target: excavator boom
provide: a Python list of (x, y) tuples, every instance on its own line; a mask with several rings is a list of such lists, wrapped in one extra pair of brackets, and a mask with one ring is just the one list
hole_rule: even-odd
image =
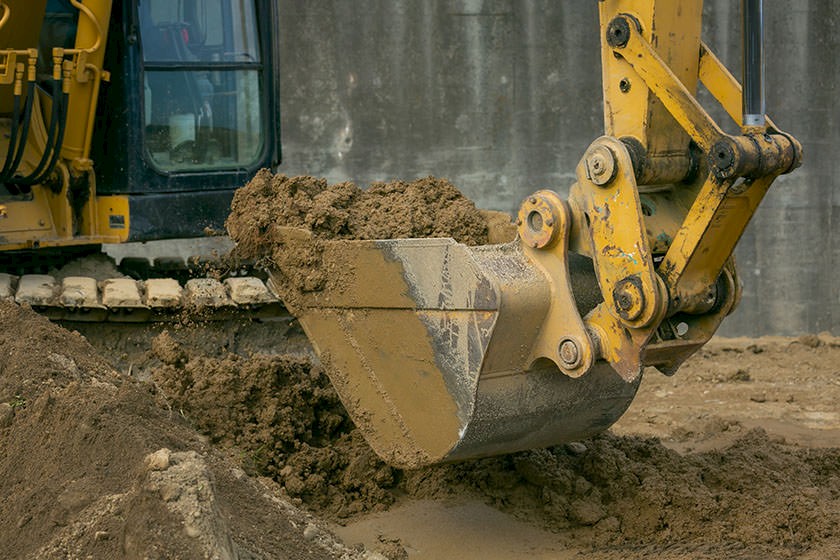
[[(379, 455), (392, 464), (410, 467), (508, 452), (584, 438), (610, 427), (631, 403), (646, 365), (671, 375), (687, 357), (706, 343), (739, 300), (740, 284), (732, 258), (734, 247), (774, 178), (799, 166), (802, 147), (763, 115), (763, 93), (742, 96), (740, 85), (700, 39), (701, 0), (649, 1), (604, 0), (600, 4), (605, 133), (584, 151), (567, 201), (551, 190), (537, 191), (523, 202), (517, 218), (518, 239), (506, 245), (468, 247), (447, 239), (407, 239), (333, 242), (313, 239), (307, 231), (279, 227), (279, 237), (289, 250), (318, 251), (320, 266), (341, 276), (318, 291), (294, 290), (282, 270), (269, 271), (274, 285), (305, 329), (351, 416)], [(741, 127), (740, 134), (727, 135), (694, 97), (700, 80)], [(760, 3), (745, 1), (745, 28), (760, 31)], [(760, 67), (747, 63), (746, 83), (761, 84)], [(748, 41), (745, 60), (761, 60), (754, 41)]]

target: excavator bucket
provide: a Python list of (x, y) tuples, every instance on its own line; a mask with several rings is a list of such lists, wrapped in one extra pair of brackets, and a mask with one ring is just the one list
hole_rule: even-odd
[[(535, 359), (537, 342), (552, 308), (553, 288), (545, 273), (527, 258), (519, 241), (472, 248), (449, 239), (407, 239), (352, 241), (314, 241), (306, 230), (280, 227), (281, 237), (289, 252), (310, 253), (317, 245), (317, 269), (330, 272), (318, 290), (300, 290), (285, 299), (312, 343), (350, 415), (377, 454), (392, 465), (410, 467), (498, 454), (581, 439), (604, 430), (619, 418), (634, 397), (640, 378), (626, 382), (605, 362), (597, 362), (578, 378), (567, 374), (546, 358)], [(589, 259), (570, 254), (569, 274), (572, 288), (577, 290), (581, 316), (599, 302), (596, 279)], [(290, 283), (287, 274), (277, 269), (270, 271), (272, 283), (279, 287)]]

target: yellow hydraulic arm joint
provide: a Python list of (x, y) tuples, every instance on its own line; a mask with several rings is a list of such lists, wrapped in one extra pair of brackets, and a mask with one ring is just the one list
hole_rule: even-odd
[[(699, 39), (697, 17), (686, 22), (685, 15), (700, 14), (703, 5), (698, 1), (644, 3), (640, 13), (629, 13), (627, 2), (607, 1), (601, 3), (606, 128), (609, 135), (595, 141), (582, 158), (569, 199), (575, 218), (571, 234), (575, 250), (592, 258), (604, 301), (584, 318), (588, 329), (597, 342), (600, 353), (625, 378), (634, 379), (645, 365), (654, 365), (669, 373), (713, 334), (723, 317), (736, 306), (740, 288), (731, 256), (738, 239), (775, 178), (801, 164), (801, 145), (791, 136), (781, 132), (765, 117), (763, 125), (744, 124), (740, 135), (727, 135), (699, 104), (693, 93), (700, 78), (733, 118), (742, 120), (740, 85)], [(653, 258), (650, 245), (665, 237), (667, 250)], [(655, 226), (663, 221), (679, 226), (664, 232)], [(686, 53), (700, 53), (693, 59), (686, 59)], [(669, 42), (668, 37), (680, 37), (679, 43)], [(675, 71), (675, 65), (683, 73), (682, 80)]]

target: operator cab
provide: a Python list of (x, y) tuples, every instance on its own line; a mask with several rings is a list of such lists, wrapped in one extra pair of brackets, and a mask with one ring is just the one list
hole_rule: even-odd
[(130, 241), (201, 235), (204, 230), (222, 228), (234, 190), (247, 182), (259, 168), (279, 165), (279, 139), (276, 100), (276, 78), (272, 72), (272, 28), (274, 3), (262, 0), (117, 0), (113, 5), (105, 68), (111, 72), (112, 83), (104, 87), (100, 101), (96, 135), (102, 139), (91, 151), (97, 170), (97, 192), (101, 195), (128, 195), (131, 220)]

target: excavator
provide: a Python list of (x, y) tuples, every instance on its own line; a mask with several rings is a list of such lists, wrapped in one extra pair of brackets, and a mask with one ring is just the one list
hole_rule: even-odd
[[(742, 0), (743, 87), (701, 39), (702, 0), (599, 0), (604, 130), (582, 153), (567, 200), (551, 190), (538, 190), (523, 201), (516, 217), (517, 239), (505, 244), (469, 247), (449, 239), (318, 240), (321, 266), (341, 273), (341, 286), (297, 293), (286, 302), (306, 333), (353, 421), (379, 456), (395, 466), (414, 467), (542, 447), (589, 437), (612, 426), (632, 402), (646, 366), (672, 376), (684, 361), (707, 342), (739, 302), (742, 287), (733, 258), (734, 247), (775, 179), (801, 165), (802, 146), (766, 116), (764, 92), (763, 11), (762, 0)], [(233, 189), (258, 167), (272, 165), (279, 155), (270, 42), (274, 3), (257, 1), (67, 0), (72, 7), (59, 18), (76, 38), (58, 32), (50, 45), (31, 46), (31, 39), (59, 13), (34, 7), (40, 3), (3, 0), (0, 4), (0, 103), (5, 147), (0, 248), (7, 252), (181, 236), (217, 216)], [(179, 294), (147, 283), (132, 298), (108, 297), (108, 285), (82, 285), (78, 280), (37, 293), (30, 282), (8, 275), (0, 280), (0, 293), (48, 313), (91, 320), (158, 320), (163, 310), (183, 304)], [(236, 308), (275, 303), (283, 272), (269, 267), (267, 286), (227, 283), (221, 295)], [(697, 100), (700, 82), (734, 123), (729, 134)], [(311, 249), (312, 233), (278, 224), (279, 239), (290, 248)], [(105, 96), (99, 83), (110, 80)]]

